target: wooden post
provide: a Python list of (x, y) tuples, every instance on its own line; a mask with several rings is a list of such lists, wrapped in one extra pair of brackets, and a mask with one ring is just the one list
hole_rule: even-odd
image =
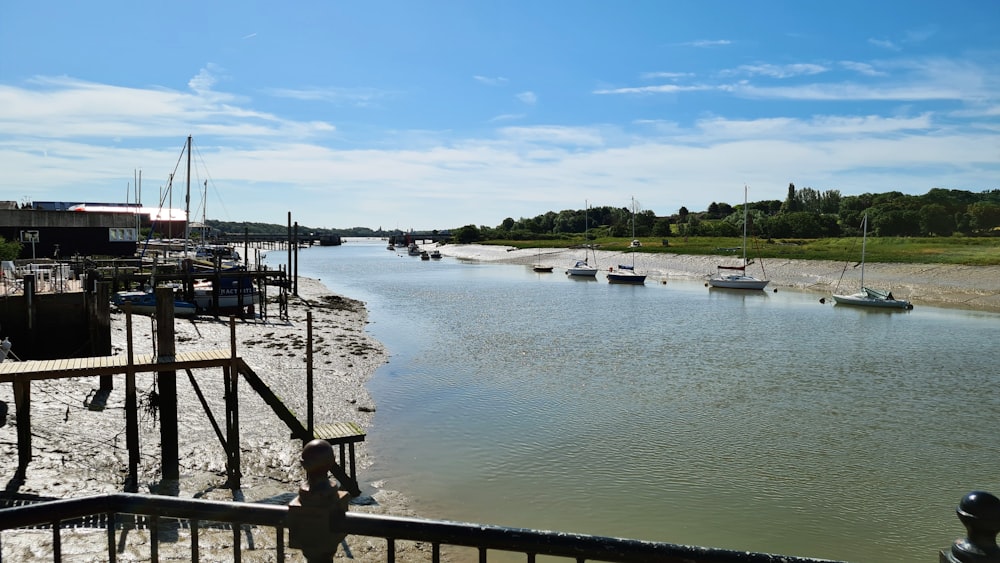
[(134, 358), (131, 304), (126, 302), (124, 306), (126, 317), (127, 351), (125, 412), (126, 418), (126, 444), (128, 452), (129, 464), (128, 475), (125, 485), (125, 492), (138, 492), (138, 467), (140, 454), (139, 449), (138, 420)]
[(288, 254), (286, 268), (288, 287), (290, 291), (293, 287), (291, 282), (292, 262), (293, 242), (291, 213), (289, 210), (287, 221), (288, 221), (287, 234)]
[[(110, 302), (108, 298), (110, 284), (105, 281), (97, 281), (93, 286), (93, 292), (88, 293), (93, 306), (93, 315), (90, 320), (92, 345), (92, 355), (97, 356), (110, 356), (112, 352), (112, 345), (110, 327)], [(100, 376), (100, 390), (108, 394), (113, 388), (113, 376)]]
[(294, 288), (293, 295), (298, 296), (298, 261), (299, 239), (298, 224), (296, 220), (294, 227), (294, 232), (293, 236), (294, 248), (294, 271), (293, 278)]
[(315, 438), (314, 429), (314, 405), (313, 382), (313, 359), (312, 355), (313, 349), (312, 324), (312, 315), (311, 311), (307, 311), (307, 346), (306, 351), (307, 405), (307, 429), (311, 440)]
[(229, 450), (229, 457), (232, 461), (231, 466), (227, 468), (228, 478), (228, 487), (234, 491), (241, 488), (241, 463), (239, 430), (238, 383), (239, 373), (237, 364), (236, 339), (236, 325), (234, 316), (230, 316), (230, 341), (231, 353), (230, 364), (224, 368), (224, 376), (226, 384), (226, 408), (227, 446)]
[(26, 473), (26, 468), (32, 457), (30, 409), (30, 380), (19, 377), (15, 377), (13, 384), (14, 397), (16, 413), (18, 452), (18, 465), (17, 476), (23, 480)]
[[(159, 404), (162, 475), (164, 479), (179, 479), (179, 460), (177, 406), (176, 371), (157, 371), (157, 385), (159, 396)], [(156, 288), (157, 362), (173, 362), (175, 357), (174, 290), (169, 287)]]

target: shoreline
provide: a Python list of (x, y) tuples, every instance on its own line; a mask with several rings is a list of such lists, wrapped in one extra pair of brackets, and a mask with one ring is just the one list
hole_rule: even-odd
[[(905, 264), (865, 263), (866, 285), (891, 290), (896, 297), (909, 300), (916, 305), (975, 310), (1000, 313), (1000, 266), (972, 266), (933, 264)], [(771, 280), (767, 291), (786, 288), (812, 292), (819, 298), (829, 298), (840, 280), (844, 291), (853, 291), (860, 282), (860, 272), (851, 268), (841, 261), (821, 261), (769, 259), (758, 261), (747, 269), (748, 274)], [(553, 267), (555, 273), (562, 273), (577, 260), (585, 257), (585, 251), (580, 248), (516, 249), (512, 247), (471, 244), (447, 244), (438, 247), (442, 254), (462, 260), (530, 265), (538, 263)], [(639, 252), (634, 254), (636, 270), (646, 273), (652, 280), (665, 282), (669, 279), (706, 280), (715, 272), (718, 264), (736, 263), (736, 258), (666, 253), (653, 254)], [(600, 270), (623, 261), (628, 253), (596, 250), (597, 264)]]
[[(287, 321), (276, 318), (235, 321), (236, 352), (302, 420), (307, 410), (305, 390), (307, 314), (312, 314), (314, 393), (314, 417), (317, 424), (338, 421), (354, 421), (367, 431), (371, 428), (376, 409), (366, 385), (377, 369), (388, 362), (388, 351), (366, 331), (368, 313), (363, 302), (334, 294), (317, 279), (299, 277), (299, 297), (289, 296)], [(140, 461), (138, 471), (139, 493), (214, 500), (283, 504), (292, 501), (305, 477), (299, 462), (302, 445), (289, 438), (289, 430), (244, 380), (239, 383), (241, 488), (234, 492), (226, 487), (226, 456), (186, 372), (177, 372), (180, 480), (161, 480), (160, 429), (149, 395), (155, 388), (155, 374), (137, 374)], [(71, 498), (123, 491), (129, 462), (125, 441), (125, 377), (118, 375), (104, 410), (89, 410), (87, 403), (99, 386), (98, 377), (39, 380), (32, 383), (32, 459), (21, 484), (14, 481), (17, 464), (17, 433), (12, 385), (0, 386), (0, 406), (8, 407), (0, 422), (0, 470), (6, 477), (7, 493), (29, 498)], [(356, 460), (362, 495), (351, 500), (350, 511), (415, 517), (407, 498), (381, 481), (367, 482), (364, 475), (374, 462), (367, 442), (356, 443)], [(175, 318), (176, 352), (230, 349), (230, 320), (205, 316), (192, 319)], [(51, 560), (52, 532), (22, 530), (4, 534), (3, 557), (15, 560)], [(106, 557), (107, 539), (101, 530), (64, 531), (63, 553), (99, 561)], [(216, 422), (223, 425), (225, 409), (223, 374), (218, 368), (193, 370), (194, 377)], [(203, 530), (198, 539), (202, 557), (232, 559), (232, 533)], [(348, 550), (357, 561), (385, 561), (385, 541), (362, 537), (348, 538), (339, 553)], [(132, 315), (133, 353), (153, 353), (155, 321), (149, 316)], [(127, 353), (126, 319), (122, 312), (111, 313), (112, 355)], [(251, 540), (254, 552), (275, 550), (274, 530), (256, 529), (247, 532), (243, 550)], [(121, 531), (126, 553), (148, 553), (148, 530)], [(185, 532), (161, 545), (161, 554), (190, 552), (190, 537)], [(429, 546), (397, 541), (396, 553), (405, 559), (408, 552), (429, 553)], [(298, 561), (298, 550), (288, 550), (289, 561)], [(275, 301), (268, 311), (279, 310)]]

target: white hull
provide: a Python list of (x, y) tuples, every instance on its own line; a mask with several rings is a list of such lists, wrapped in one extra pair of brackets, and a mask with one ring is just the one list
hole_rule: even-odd
[(596, 277), (597, 271), (597, 267), (587, 266), (580, 267), (574, 267), (566, 269), (566, 274), (573, 276), (577, 276)]
[[(236, 288), (236, 284), (230, 283), (230, 287), (224, 287), (219, 290), (218, 303), (218, 309), (232, 309), (259, 304), (259, 294), (252, 285), (245, 285)], [(212, 307), (213, 291), (211, 282), (203, 282), (194, 287), (194, 304), (201, 310), (207, 310)]]
[(714, 277), (709, 280), (710, 286), (720, 288), (758, 290), (764, 289), (768, 284), (770, 280), (761, 280), (751, 276), (739, 275), (725, 275), (727, 276)]
[(848, 295), (840, 295), (834, 294), (833, 297), (837, 304), (880, 308), (903, 309), (912, 309), (912, 305), (908, 301), (904, 300), (891, 299), (873, 296), (867, 292), (859, 292), (859, 293)]

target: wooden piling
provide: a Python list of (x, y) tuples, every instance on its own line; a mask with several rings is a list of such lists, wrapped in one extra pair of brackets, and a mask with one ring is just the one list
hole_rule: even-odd
[(128, 452), (128, 475), (125, 485), (125, 492), (138, 492), (138, 470), (139, 460), (138, 405), (136, 395), (136, 386), (133, 343), (133, 334), (131, 308), (131, 303), (125, 303), (127, 346), (126, 389), (125, 413), (126, 417), (126, 444)]
[[(159, 400), (162, 475), (164, 479), (179, 479), (179, 461), (177, 405), (176, 371), (157, 371), (157, 384)], [(173, 289), (169, 287), (156, 288), (157, 360), (173, 362), (175, 357), (174, 294)]]

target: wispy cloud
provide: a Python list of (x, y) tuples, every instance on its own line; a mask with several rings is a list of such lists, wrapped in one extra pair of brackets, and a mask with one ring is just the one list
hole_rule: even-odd
[(660, 79), (679, 79), (694, 76), (692, 73), (666, 72), (648, 72), (640, 75), (640, 78), (647, 80)]
[(516, 97), (519, 101), (527, 105), (535, 105), (537, 102), (537, 98), (536, 94), (530, 91), (526, 91), (517, 94)]
[(472, 77), (476, 81), (489, 86), (497, 86), (505, 84), (508, 82), (508, 79), (504, 77), (489, 77), (480, 75), (476, 75)]
[(874, 46), (889, 50), (895, 51), (899, 51), (902, 49), (897, 45), (889, 40), (883, 39), (869, 38), (868, 42)]
[(783, 65), (769, 64), (742, 65), (733, 71), (727, 71), (723, 74), (729, 73), (766, 76), (776, 78), (786, 78), (799, 76), (820, 74), (828, 71), (828, 68), (822, 65), (810, 63), (796, 63)]
[(731, 40), (719, 39), (721, 40), (697, 40), (689, 42), (682, 43), (682, 45), (700, 48), (710, 48), (714, 47), (727, 46), (733, 43)]
[(270, 89), (265, 92), (274, 97), (300, 100), (305, 101), (318, 101), (336, 104), (349, 104), (360, 107), (370, 106), (378, 101), (391, 95), (388, 91), (369, 88), (348, 88), (328, 87), (318, 88), (282, 89)]
[(595, 90), (592, 93), (600, 95), (645, 94), (670, 94), (684, 92), (702, 91), (716, 89), (714, 86), (698, 85), (684, 86), (672, 84), (658, 85), (634, 87), (611, 88)]
[(862, 75), (875, 77), (878, 76), (886, 76), (888, 73), (876, 69), (872, 64), (868, 63), (852, 61), (840, 61), (839, 65), (843, 68), (850, 70)]

